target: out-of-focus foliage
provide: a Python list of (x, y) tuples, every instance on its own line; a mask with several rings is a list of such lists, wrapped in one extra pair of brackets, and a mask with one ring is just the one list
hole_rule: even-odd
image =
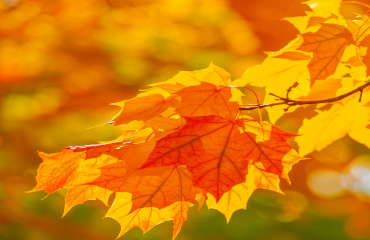
[[(119, 136), (121, 130), (108, 126), (86, 129), (108, 121), (119, 109), (108, 104), (133, 97), (139, 89), (148, 84), (165, 80), (182, 70), (204, 69), (211, 61), (230, 72), (232, 79), (238, 78), (249, 67), (261, 62), (264, 57), (262, 50), (274, 51), (281, 48), (299, 32), (280, 18), (301, 15), (309, 9), (300, 4), (301, 0), (265, 0), (261, 1), (215, 0), (139, 0), (52, 0), (0, 0), (0, 226), (0, 239), (64, 239), (114, 239), (120, 228), (110, 219), (102, 219), (107, 209), (101, 203), (93, 201), (74, 208), (61, 220), (64, 198), (55, 193), (40, 203), (43, 193), (23, 194), (34, 186), (36, 170), (40, 162), (36, 150), (47, 152), (57, 152), (65, 145), (84, 145), (92, 142), (108, 140)], [(252, 239), (368, 239), (370, 235), (369, 204), (370, 192), (366, 184), (369, 177), (369, 150), (346, 137), (335, 142), (323, 150), (311, 154), (312, 159), (297, 164), (291, 176), (292, 186), (282, 185), (285, 196), (261, 190), (252, 195), (247, 211), (238, 211), (227, 226), (223, 216), (215, 211), (191, 210), (187, 221), (177, 239), (243, 239), (247, 236)], [(167, 222), (154, 228), (143, 237), (137, 228), (124, 235), (126, 239), (170, 239), (172, 224)], [(278, 123), (285, 131), (296, 132), (304, 116), (314, 115), (312, 109), (291, 113)], [(367, 8), (356, 4), (343, 4), (341, 11), (349, 18), (353, 17), (353, 12), (364, 13)]]

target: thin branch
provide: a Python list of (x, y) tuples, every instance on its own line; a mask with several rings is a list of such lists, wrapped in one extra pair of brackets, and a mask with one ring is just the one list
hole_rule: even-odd
[(362, 94), (363, 90), (364, 89), (369, 86), (370, 86), (370, 82), (369, 82), (347, 93), (341, 95), (337, 97), (326, 99), (321, 100), (305, 101), (294, 100), (287, 98), (281, 97), (271, 93), (269, 94), (276, 97), (282, 102), (275, 103), (263, 104), (252, 104), (248, 106), (250, 107), (242, 107), (238, 109), (241, 110), (252, 110), (262, 108), (270, 107), (280, 105), (288, 105), (288, 109), (291, 106), (302, 105), (306, 105), (324, 103), (329, 103), (342, 100), (343, 99), (356, 93), (356, 92), (360, 92), (360, 97), (359, 101), (361, 101)]

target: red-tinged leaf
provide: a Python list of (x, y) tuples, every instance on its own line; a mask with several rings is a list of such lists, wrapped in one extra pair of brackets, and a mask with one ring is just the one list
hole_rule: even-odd
[(313, 33), (308, 33), (302, 34), (304, 41), (298, 49), (304, 51), (309, 52), (313, 52), (313, 57), (308, 66), (310, 72), (311, 84), (312, 86), (316, 80), (323, 80), (334, 73), (343, 55), (345, 49), (348, 44), (351, 43), (352, 35), (349, 30), (342, 26), (334, 24), (322, 24), (322, 26), (317, 32)]
[(116, 193), (116, 197), (113, 204), (106, 215), (106, 217), (110, 217), (118, 221), (121, 226), (121, 230), (118, 237), (122, 236), (124, 234), (131, 229), (138, 227), (142, 229), (144, 233), (145, 233), (156, 225), (161, 223), (172, 219), (174, 223), (173, 234), (173, 239), (175, 238), (180, 230), (182, 225), (188, 217), (188, 213), (189, 209), (193, 204), (186, 201), (177, 202), (165, 208), (160, 209), (153, 207), (141, 208), (131, 212), (132, 202), (130, 193)]
[[(151, 169), (140, 169), (138, 170), (128, 178), (121, 181), (117, 179), (114, 181), (110, 181), (106, 188), (110, 189), (116, 192), (127, 192), (132, 194), (132, 207), (130, 213), (140, 208), (153, 207), (161, 209), (171, 205), (176, 202), (182, 201), (180, 202), (186, 201), (191, 203), (195, 203), (195, 197), (198, 191), (192, 184), (191, 176), (184, 166), (170, 166), (166, 167), (163, 167)], [(109, 176), (102, 172), (102, 177), (108, 178)]]
[(291, 148), (288, 142), (292, 137), (297, 137), (298, 135), (288, 133), (279, 129), (278, 127), (272, 124), (267, 122), (253, 121), (247, 119), (247, 121), (244, 120), (244, 126), (243, 132), (248, 135), (250, 135), (250, 132), (256, 134), (255, 143), (258, 149), (258, 150), (253, 152), (256, 157), (253, 157), (252, 164), (259, 166), (260, 163), (263, 166), (259, 168), (267, 172), (279, 175), (284, 179), (290, 182), (288, 174), (294, 164), (303, 159), (303, 158), (299, 156), (295, 150)]
[(176, 133), (171, 134), (157, 142), (156, 147), (150, 155), (147, 162), (143, 166), (143, 168), (150, 167), (172, 165), (186, 165), (192, 174), (194, 186), (201, 188), (204, 193), (209, 193), (213, 195), (218, 202), (225, 192), (230, 191), (232, 187), (245, 181), (245, 176), (248, 172), (248, 165), (252, 163), (258, 162), (262, 163), (266, 171), (279, 175), (288, 180), (287, 172), (289, 171), (292, 165), (300, 159), (290, 147), (286, 141), (294, 135), (286, 133), (271, 125), (265, 130), (261, 127), (267, 140), (259, 143), (255, 134), (246, 130), (243, 120), (240, 119), (235, 122), (216, 116), (210, 116), (208, 117), (202, 117), (186, 118), (187, 122), (185, 126)]
[(181, 102), (177, 108), (177, 112), (182, 116), (192, 117), (199, 116), (204, 116), (215, 115), (224, 116), (229, 119), (234, 120), (239, 108), (239, 104), (236, 102), (231, 102), (229, 101), (232, 96), (230, 87), (224, 87), (218, 88), (216, 85), (204, 82), (199, 85), (185, 88), (175, 94), (181, 96)]
[(99, 199), (100, 200), (106, 205), (108, 205), (108, 201), (110, 196), (113, 192), (109, 190), (95, 186), (91, 185), (82, 185), (78, 186), (73, 186), (67, 187), (68, 191), (65, 201), (65, 206), (63, 216), (65, 216), (68, 211), (73, 207), (76, 205), (81, 204), (88, 200), (95, 200)]
[[(155, 143), (148, 142), (150, 143), (138, 144), (131, 144), (125, 154), (120, 157), (120, 161), (111, 164), (100, 168), (101, 172), (101, 175), (89, 182), (90, 185), (94, 185), (117, 192), (121, 192), (122, 183), (126, 181), (128, 177), (132, 176), (132, 174), (135, 174), (137, 169), (141, 167), (145, 162), (155, 146)], [(157, 175), (160, 173), (151, 171), (147, 175)]]
[(174, 166), (165, 168), (167, 171), (159, 177), (145, 175), (136, 177), (129, 178), (122, 187), (122, 191), (131, 193), (133, 205), (132, 206), (131, 212), (137, 209), (147, 207), (155, 207), (159, 209), (169, 206), (176, 202), (189, 202), (193, 204), (195, 203), (195, 197), (197, 193), (197, 189), (192, 184), (191, 176), (185, 166)]
[(289, 60), (293, 61), (302, 60), (307, 60), (312, 58), (308, 55), (304, 54), (300, 52), (292, 51), (287, 51), (289, 52), (284, 52), (281, 54), (277, 56), (273, 56), (276, 58), (280, 58)]
[(151, 95), (139, 97), (116, 104), (117, 105), (123, 107), (119, 114), (118, 114), (108, 123), (112, 123), (114, 125), (119, 125), (126, 124), (130, 122), (135, 120), (139, 120), (146, 121), (159, 115), (163, 112), (170, 108), (176, 108), (179, 102), (176, 98), (170, 97), (166, 99), (160, 94), (151, 94)]
[[(245, 176), (247, 172), (247, 166), (250, 160), (246, 158), (247, 153), (242, 146), (248, 143), (238, 129), (238, 126), (233, 122), (229, 120), (214, 116), (208, 117), (186, 118), (187, 122), (185, 126), (176, 133), (168, 135), (167, 137), (157, 142), (156, 148), (153, 151), (144, 167), (152, 166), (175, 165), (186, 164), (192, 173), (194, 185), (215, 196), (217, 200), (221, 197), (223, 193), (229, 190), (230, 186), (245, 181)], [(237, 144), (236, 140), (239, 140), (239, 144)]]
[[(120, 192), (120, 185), (118, 184), (122, 184), (127, 178), (127, 176), (128, 170), (125, 161), (120, 161), (115, 163), (114, 163), (104, 168), (101, 168), (101, 173), (99, 177), (92, 181), (87, 184), (91, 185), (98, 186), (105, 189), (108, 189), (115, 192)], [(133, 170), (129, 172), (131, 173), (137, 169), (133, 169)]]
[(279, 186), (280, 181), (278, 176), (274, 174), (263, 171), (254, 165), (249, 165), (248, 173), (246, 177), (246, 181), (235, 186), (228, 192), (223, 195), (219, 202), (216, 202), (213, 197), (209, 197), (206, 202), (209, 209), (212, 208), (216, 209), (225, 215), (227, 222), (229, 222), (232, 215), (236, 210), (241, 209), (245, 209), (248, 201), (253, 192), (258, 188), (270, 190), (282, 193)]

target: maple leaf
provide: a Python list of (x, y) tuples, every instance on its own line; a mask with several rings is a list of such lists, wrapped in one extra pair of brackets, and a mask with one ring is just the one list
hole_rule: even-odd
[(39, 152), (39, 155), (44, 161), (40, 166), (38, 170), (37, 181), (37, 186), (29, 192), (44, 190), (49, 195), (59, 189), (66, 185), (70, 182), (74, 180), (77, 176), (76, 170), (80, 163), (85, 159), (86, 155), (84, 152), (78, 152), (76, 153), (69, 149), (64, 149), (61, 153), (49, 154)]
[(149, 167), (175, 165), (186, 165), (192, 174), (194, 186), (201, 188), (206, 193), (210, 193), (219, 201), (223, 194), (228, 191), (234, 186), (245, 181), (245, 176), (248, 172), (248, 165), (254, 162), (261, 162), (267, 171), (279, 175), (288, 180), (288, 177), (284, 171), (284, 165), (291, 165), (297, 161), (299, 157), (289, 153), (292, 150), (286, 142), (290, 138), (295, 135), (285, 133), (273, 126), (270, 131), (270, 139), (263, 142), (257, 142), (255, 134), (247, 130), (243, 120), (239, 119), (235, 122), (215, 116), (209, 117), (202, 117), (186, 118), (187, 124), (176, 133), (171, 134), (157, 142), (157, 145), (142, 168)]
[(313, 85), (316, 80), (322, 80), (326, 78), (334, 73), (343, 55), (344, 51), (346, 47), (349, 43), (353, 42), (352, 35), (349, 30), (342, 26), (334, 24), (325, 23), (317, 32), (313, 33), (308, 33), (302, 34), (304, 40), (302, 44), (298, 49), (304, 51), (309, 52), (313, 52), (313, 57), (308, 66), (309, 71), (310, 69), (311, 85)]
[(317, 110), (318, 115), (310, 119), (305, 119), (298, 133), (303, 135), (296, 138), (299, 148), (299, 153), (303, 156), (315, 150), (321, 150), (333, 142), (343, 137), (353, 129), (357, 128), (359, 124), (367, 119), (366, 113), (363, 111), (361, 105), (355, 98), (351, 101), (347, 101), (342, 104), (334, 104), (329, 110), (323, 111)]
[[(191, 176), (184, 166), (178, 166), (147, 169), (140, 169), (131, 173), (126, 176), (127, 172), (123, 162), (119, 162), (109, 166), (103, 170), (100, 177), (90, 184), (101, 185), (108, 189), (111, 189), (117, 193), (116, 199), (118, 198), (119, 202), (116, 201), (107, 214), (120, 222), (122, 228), (120, 235), (135, 227), (139, 227), (145, 232), (159, 223), (172, 219), (175, 223), (173, 236), (175, 237), (179, 231), (183, 222), (187, 219), (188, 212), (188, 208), (194, 204), (198, 190), (192, 184)], [(122, 200), (118, 192), (131, 193), (130, 199)]]
[[(132, 194), (132, 207), (130, 211), (131, 212), (135, 211), (136, 209), (148, 207), (154, 207), (161, 209), (174, 203), (180, 201), (186, 201), (191, 203), (195, 203), (195, 197), (197, 193), (197, 189), (193, 187), (191, 177), (185, 167), (181, 166), (173, 166), (171, 167), (162, 167), (151, 169), (141, 169), (132, 174), (121, 181), (104, 173), (102, 175), (102, 179), (110, 178), (109, 185), (104, 186), (108, 189), (111, 189), (116, 192), (127, 192)], [(97, 179), (93, 184), (99, 184), (100, 179)], [(117, 168), (117, 173), (121, 173), (121, 168)], [(112, 165), (111, 170), (115, 168)]]

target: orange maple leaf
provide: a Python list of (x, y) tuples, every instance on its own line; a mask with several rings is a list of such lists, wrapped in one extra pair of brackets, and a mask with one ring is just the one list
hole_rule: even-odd
[(39, 156), (43, 159), (43, 163), (40, 166), (38, 170), (37, 181), (37, 186), (29, 192), (44, 190), (49, 195), (59, 189), (71, 182), (78, 176), (76, 170), (81, 162), (85, 159), (87, 153), (81, 152), (75, 152), (70, 149), (64, 149), (62, 152), (53, 154), (47, 154), (39, 151)]
[[(155, 207), (159, 209), (169, 206), (178, 201), (186, 201), (191, 203), (195, 203), (195, 197), (198, 191), (192, 184), (191, 176), (184, 166), (171, 166), (148, 169), (140, 169), (136, 171), (128, 177), (124, 178), (125, 172), (123, 167), (116, 164), (109, 167), (111, 171), (102, 172), (102, 177), (90, 184), (99, 185), (101, 179), (108, 180), (109, 184), (103, 186), (106, 188), (116, 192), (127, 192), (132, 194), (132, 207), (130, 211), (131, 213), (137, 209), (147, 207)], [(115, 174), (111, 175), (114, 171), (116, 170)]]
[(308, 66), (310, 72), (311, 84), (312, 86), (316, 80), (323, 80), (334, 73), (343, 55), (345, 49), (348, 44), (353, 42), (352, 35), (350, 31), (344, 27), (336, 24), (332, 24), (324, 23), (318, 31), (314, 33), (310, 32), (308, 33), (302, 34), (304, 41), (298, 49), (304, 51), (309, 52), (313, 52), (313, 57)]

